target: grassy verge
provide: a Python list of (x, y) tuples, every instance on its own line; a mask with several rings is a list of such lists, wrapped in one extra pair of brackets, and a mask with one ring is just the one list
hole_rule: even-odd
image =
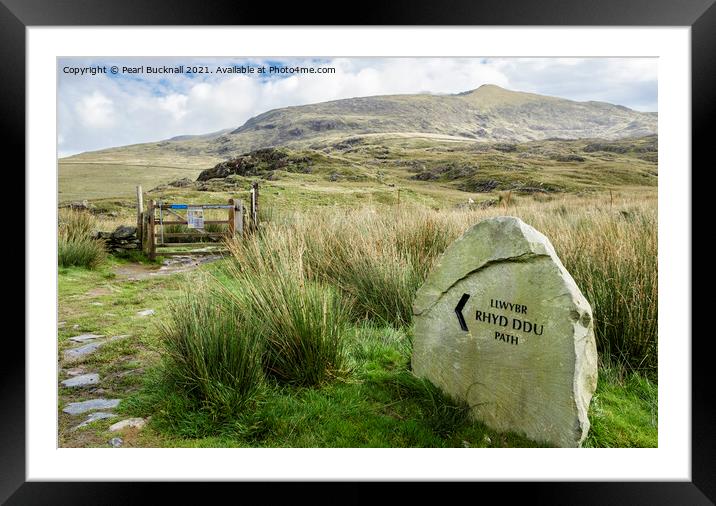
[[(136, 281), (126, 281), (110, 275), (111, 269), (127, 265), (111, 260), (106, 272), (71, 268), (60, 271), (60, 320), (66, 323), (60, 330), (60, 351), (68, 347), (67, 338), (82, 332), (99, 332), (109, 335), (130, 333), (135, 338), (112, 343), (81, 364), (97, 370), (103, 377), (104, 398), (123, 398), (118, 412), (127, 417), (151, 417), (149, 425), (139, 433), (123, 434), (125, 446), (150, 447), (531, 447), (539, 445), (518, 435), (498, 433), (465, 418), (461, 405), (444, 397), (430, 385), (415, 379), (407, 371), (411, 346), (409, 332), (384, 326), (369, 324), (348, 327), (344, 332), (347, 375), (317, 387), (290, 387), (275, 381), (266, 381), (234, 418), (221, 418), (193, 398), (168, 387), (162, 375), (160, 348), (162, 322), (168, 318), (171, 298), (179, 297), (186, 282), (194, 282), (194, 273)], [(631, 376), (601, 369), (598, 391), (590, 410), (592, 428), (585, 447), (651, 447), (657, 445), (656, 386), (638, 374)], [(76, 431), (70, 430), (77, 421), (60, 412), (60, 445), (65, 447), (88, 446), (106, 447), (108, 439), (117, 435), (106, 431), (115, 420), (101, 420)], [(60, 389), (60, 405), (79, 399), (77, 394), (66, 389)], [(135, 312), (150, 307), (158, 311), (153, 318), (138, 318)], [(104, 295), (90, 296), (88, 292), (111, 287)], [(216, 271), (219, 266), (214, 263), (201, 269)], [(91, 305), (99, 300), (104, 306)]]
[[(350, 373), (339, 379), (313, 388), (297, 388), (270, 381), (263, 384), (253, 399), (233, 418), (217, 419), (211, 411), (190, 396), (183, 395), (167, 384), (162, 374), (160, 348), (161, 324), (168, 316), (170, 298), (180, 296), (186, 274), (129, 282), (112, 276), (109, 267), (105, 272), (71, 268), (60, 271), (60, 321), (66, 321), (60, 332), (60, 351), (68, 346), (67, 338), (82, 332), (98, 332), (109, 335), (130, 333), (135, 338), (111, 343), (81, 364), (98, 371), (102, 377), (103, 396), (123, 398), (120, 410), (123, 416), (151, 417), (149, 425), (137, 434), (123, 435), (126, 446), (157, 447), (466, 447), (527, 447), (539, 445), (518, 435), (498, 433), (465, 418), (460, 405), (443, 397), (429, 385), (414, 379), (407, 371), (410, 349), (410, 335), (402, 330), (371, 324), (350, 327), (345, 330), (345, 367)], [(652, 447), (657, 445), (656, 386), (639, 375), (618, 374), (616, 369), (601, 369), (598, 389), (590, 410), (592, 429), (585, 445), (591, 447)], [(76, 431), (70, 430), (77, 421), (60, 412), (60, 446), (105, 446), (113, 434), (106, 431), (115, 420), (101, 420)], [(60, 410), (65, 403), (80, 399), (80, 394), (60, 389)], [(137, 318), (136, 312), (149, 306), (158, 312), (153, 318)], [(86, 293), (112, 286), (104, 295), (91, 296)], [(219, 265), (209, 265), (202, 269), (216, 270)], [(92, 301), (101, 301), (103, 306), (93, 306)], [(125, 265), (111, 262), (112, 267)]]

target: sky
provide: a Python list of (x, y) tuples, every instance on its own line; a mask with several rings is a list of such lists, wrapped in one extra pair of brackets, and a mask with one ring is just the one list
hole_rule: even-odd
[[(259, 60), (240, 58), (184, 58), (174, 57), (108, 58), (59, 58), (57, 68), (58, 98), (58, 153), (60, 157), (109, 147), (156, 141), (186, 134), (202, 134), (240, 126), (248, 119), (271, 109), (362, 96), (419, 93), (448, 94), (472, 90), (484, 84), (494, 84), (508, 89), (560, 97), (580, 101), (596, 100), (621, 105), (640, 111), (657, 111), (657, 58), (346, 58)], [(194, 66), (207, 69), (208, 73), (163, 74), (147, 72), (146, 68), (183, 65), (185, 71)], [(319, 69), (335, 69), (334, 73), (295, 74), (270, 72), (271, 67), (297, 67)], [(265, 74), (218, 73), (216, 69), (234, 66), (267, 69)], [(91, 74), (88, 69), (102, 66), (108, 72)], [(124, 67), (145, 67), (136, 73), (125, 72)], [(113, 75), (111, 66), (116, 66), (118, 72)]]

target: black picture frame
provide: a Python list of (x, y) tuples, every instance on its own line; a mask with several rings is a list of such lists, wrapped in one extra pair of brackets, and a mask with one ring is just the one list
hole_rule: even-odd
[[(492, 0), (488, 1), (450, 0), (442, 2), (421, 1), (382, 3), (361, 2), (360, 7), (335, 18), (318, 22), (315, 12), (338, 13), (338, 4), (311, 9), (302, 3), (288, 3), (277, 9), (275, 4), (219, 1), (182, 1), (158, 0), (139, 2), (108, 0), (0, 0), (0, 59), (3, 73), (0, 79), (0, 113), (6, 149), (14, 151), (23, 167), (25, 160), (25, 62), (26, 48), (25, 29), (32, 26), (193, 25), (207, 26), (261, 24), (270, 25), (400, 25), (607, 26), (691, 26), (692, 118), (692, 166), (683, 172), (693, 180), (694, 168), (710, 169), (711, 140), (707, 128), (716, 114), (716, 7), (713, 0), (574, 0), (568, 3), (563, 0)], [(703, 339), (692, 339), (692, 415), (691, 482), (480, 483), (479, 492), (499, 492), (501, 501), (527, 495), (531, 501), (558, 504), (713, 504), (716, 499), (716, 449), (714, 431), (716, 420), (711, 393), (709, 336), (703, 335)], [(25, 482), (25, 345), (17, 339), (6, 339), (4, 352), (18, 358), (4, 361), (0, 398), (0, 500), (12, 504), (54, 503), (89, 504), (128, 504), (149, 499), (145, 485), (121, 483), (95, 483)], [(322, 498), (311, 495), (312, 500), (320, 502), (362, 502), (376, 500), (369, 484), (354, 484), (346, 486), (357, 489), (341, 493), (340, 498), (323, 486)], [(180, 495), (182, 503), (192, 501), (185, 484), (160, 484), (164, 500), (170, 501), (170, 495)], [(275, 499), (275, 484), (240, 484), (243, 494), (258, 494)], [(421, 483), (404, 488), (403, 498), (426, 493)], [(476, 484), (463, 484), (450, 491), (457, 498)], [(212, 484), (210, 499), (229, 486)], [(298, 487), (296, 499), (306, 487)], [(25, 273), (33, 267), (25, 262)]]

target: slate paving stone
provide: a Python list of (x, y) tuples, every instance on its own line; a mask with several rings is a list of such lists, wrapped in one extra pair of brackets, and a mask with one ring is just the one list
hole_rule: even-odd
[(105, 399), (102, 398), (98, 399), (94, 399), (78, 402), (69, 403), (63, 408), (63, 412), (72, 415), (78, 415), (90, 411), (110, 409), (117, 407), (119, 405), (120, 399)]
[(64, 352), (64, 356), (66, 360), (76, 360), (88, 355), (96, 351), (103, 343), (101, 342), (95, 342), (80, 347), (69, 349)]
[(89, 415), (87, 419), (75, 427), (74, 428), (75, 430), (85, 426), (95, 421), (110, 418), (118, 416), (114, 413), (106, 412), (94, 412)]
[(100, 379), (99, 374), (95, 373), (90, 373), (72, 377), (61, 382), (62, 385), (69, 388), (74, 388), (85, 387), (98, 384)]
[(80, 343), (97, 339), (102, 337), (101, 335), (89, 333), (85, 333), (87, 334), (83, 334), (69, 338), (70, 341), (78, 342)]
[(132, 428), (141, 429), (147, 422), (142, 418), (130, 418), (118, 422), (109, 427), (109, 432), (114, 432), (122, 430), (128, 428)]

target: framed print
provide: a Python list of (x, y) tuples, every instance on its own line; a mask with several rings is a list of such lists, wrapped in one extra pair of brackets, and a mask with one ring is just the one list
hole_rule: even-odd
[(475, 6), (464, 1), (439, 10), (433, 5), (359, 12), (349, 26), (290, 17), (291, 8), (265, 26), (245, 24), (270, 14), (257, 6), (95, 4), (3, 1), (4, 119), (10, 147), (25, 146), (27, 323), (24, 368), (17, 359), (6, 369), (2, 497), (12, 504), (37, 501), (48, 493), (68, 501), (84, 489), (133, 499), (130, 481), (412, 481), (522, 482), (517, 489), (550, 502), (600, 504), (608, 502), (712, 504), (714, 496), (713, 442), (704, 339), (692, 338), (691, 263), (691, 177), (706, 151), (705, 125), (714, 111), (716, 8), (707, 1), (671, 3), (608, 2), (597, 12), (578, 1), (548, 9), (519, 2)]

